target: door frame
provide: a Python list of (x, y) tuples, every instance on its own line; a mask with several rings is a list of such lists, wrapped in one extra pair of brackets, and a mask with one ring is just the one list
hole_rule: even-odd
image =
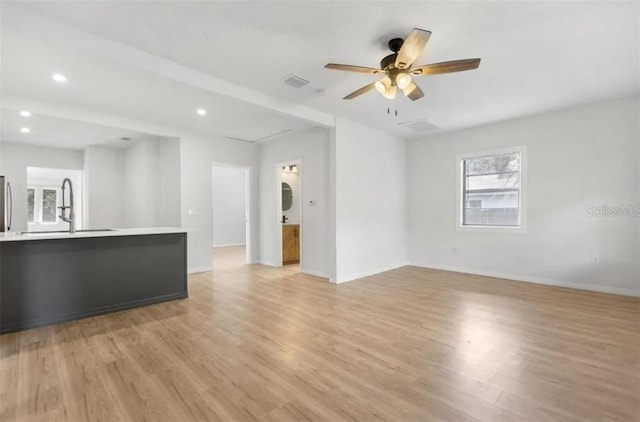
[[(213, 184), (213, 170), (215, 167), (245, 170), (245, 255), (246, 264), (250, 264), (254, 263), (252, 251), (253, 247), (252, 222), (253, 215), (252, 210), (253, 202), (251, 196), (253, 186), (253, 182), (252, 178), (253, 170), (251, 166), (241, 165), (231, 163), (217, 162), (211, 162), (211, 191), (211, 211), (210, 220), (212, 224), (211, 230), (212, 242), (212, 249), (213, 247), (213, 209), (214, 205)], [(212, 262), (214, 269), (216, 264)]]
[(282, 166), (297, 165), (300, 179), (299, 209), (300, 215), (299, 228), (299, 239), (300, 271), (302, 271), (303, 265), (303, 240), (304, 204), (302, 200), (303, 196), (303, 177), (302, 173), (304, 169), (301, 158), (297, 158), (277, 163), (275, 166), (276, 178), (276, 210), (277, 216), (276, 225), (276, 234), (277, 258), (276, 267), (284, 267), (282, 249), (283, 245), (282, 232), (282, 224), (281, 220), (282, 214)]

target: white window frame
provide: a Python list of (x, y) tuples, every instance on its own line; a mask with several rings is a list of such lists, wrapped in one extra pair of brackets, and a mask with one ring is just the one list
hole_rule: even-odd
[[(456, 155), (456, 193), (456, 231), (463, 232), (477, 232), (494, 233), (517, 234), (525, 234), (527, 225), (527, 149), (525, 145), (460, 154)], [(464, 202), (463, 197), (463, 161), (467, 159), (483, 157), (495, 155), (505, 155), (511, 153), (520, 153), (520, 182), (519, 205), (519, 212), (520, 224), (517, 226), (493, 226), (463, 225)]]
[[(60, 187), (45, 185), (28, 185), (27, 189), (34, 189), (34, 221), (30, 222), (28, 220), (28, 225), (33, 226), (38, 225), (51, 226), (62, 223), (62, 221), (59, 217), (58, 207), (61, 206), (62, 193)], [(52, 190), (56, 191), (56, 217), (54, 222), (43, 222), (43, 209), (42, 204), (43, 190)]]
[(28, 186), (27, 189), (27, 200), (28, 198), (28, 193), (29, 189), (34, 191), (33, 199), (34, 203), (33, 206), (33, 210), (34, 220), (32, 221), (29, 220), (28, 203), (27, 204), (27, 221), (28, 225), (37, 224), (38, 212), (37, 205), (38, 199), (37, 194), (38, 196), (38, 188), (34, 186)]

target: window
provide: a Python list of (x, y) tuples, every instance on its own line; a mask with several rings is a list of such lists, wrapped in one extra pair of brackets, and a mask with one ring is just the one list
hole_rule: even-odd
[(459, 178), (459, 222), (458, 227), (463, 229), (467, 228), (484, 230), (490, 229), (522, 231), (524, 227), (523, 202), (523, 180), (525, 152), (524, 146), (505, 150), (487, 151), (482, 153), (466, 154), (458, 157)]
[(28, 222), (34, 224), (54, 224), (59, 222), (57, 207), (61, 205), (60, 188), (48, 187), (30, 186), (27, 190), (27, 200)]
[(56, 222), (57, 191), (53, 189), (42, 189), (42, 222)]
[(29, 223), (33, 223), (35, 221), (34, 216), (35, 218), (35, 190), (32, 188), (28, 188), (27, 191), (27, 203), (28, 217), (28, 221)]

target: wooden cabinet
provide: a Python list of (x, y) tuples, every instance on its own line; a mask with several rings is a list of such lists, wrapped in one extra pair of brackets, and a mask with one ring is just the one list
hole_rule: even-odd
[(288, 264), (299, 263), (300, 257), (300, 228), (298, 224), (287, 224), (282, 226), (282, 248), (283, 264)]

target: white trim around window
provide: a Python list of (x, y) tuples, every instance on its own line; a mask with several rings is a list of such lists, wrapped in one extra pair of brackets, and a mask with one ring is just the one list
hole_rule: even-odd
[[(456, 212), (456, 230), (460, 232), (477, 232), (494, 233), (517, 234), (525, 234), (527, 225), (527, 146), (516, 146), (506, 148), (494, 149), (461, 154), (456, 155), (456, 204), (455, 208)], [(519, 224), (515, 226), (507, 226), (463, 225), (464, 203), (463, 198), (463, 161), (467, 159), (491, 156), (496, 155), (505, 155), (511, 153), (520, 153), (520, 159), (519, 208)]]
[[(42, 185), (28, 185), (27, 190), (34, 190), (34, 221), (28, 221), (28, 226), (36, 226), (40, 225), (47, 226), (51, 226), (62, 223), (62, 221), (59, 217), (59, 213), (58, 208), (61, 204), (62, 193), (60, 186)], [(45, 190), (56, 191), (56, 207), (54, 211), (55, 218), (54, 221), (44, 221), (43, 208), (43, 193)]]

